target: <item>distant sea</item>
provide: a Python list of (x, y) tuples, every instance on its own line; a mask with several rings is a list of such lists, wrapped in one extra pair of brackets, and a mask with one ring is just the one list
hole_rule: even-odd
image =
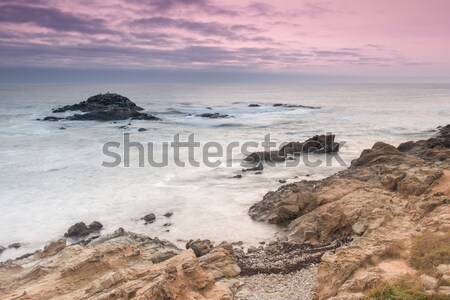
[[(130, 133), (131, 140), (159, 144), (172, 141), (175, 134), (180, 133), (180, 139), (185, 140), (190, 133), (194, 133), (196, 141), (203, 143), (215, 141), (225, 146), (232, 142), (263, 141), (265, 135), (270, 133), (275, 142), (300, 141), (317, 134), (332, 132), (338, 141), (344, 141), (339, 154), (347, 164), (376, 141), (384, 141), (396, 146), (403, 141), (429, 138), (437, 126), (450, 123), (450, 84), (401, 84), (285, 85), (180, 85), (0, 85), (0, 247), (19, 242), (23, 246), (17, 250), (8, 250), (0, 255), (0, 261), (33, 251), (51, 240), (63, 235), (69, 226), (80, 221), (89, 222), (97, 220), (105, 226), (103, 233), (111, 232), (119, 227), (168, 240), (180, 244), (191, 238), (207, 238), (217, 241), (242, 241), (251, 244), (272, 238), (274, 230), (271, 226), (254, 222), (247, 216), (248, 208), (263, 197), (265, 193), (282, 185), (277, 180), (295, 181), (320, 179), (346, 168), (334, 162), (331, 166), (308, 167), (301, 163), (295, 167), (288, 168), (281, 166), (267, 168), (259, 175), (247, 171), (240, 179), (231, 177), (242, 173), (241, 161), (244, 156), (238, 152), (228, 159), (232, 166), (208, 167), (201, 163), (199, 167), (179, 167), (172, 163), (163, 168), (137, 167), (137, 151), (132, 152), (131, 167), (106, 168), (101, 166), (103, 160), (111, 160), (102, 153), (103, 144), (111, 141), (122, 142), (124, 133)], [(51, 114), (51, 108), (80, 102), (95, 94), (108, 91), (122, 94), (164, 121), (139, 121), (97, 122), (65, 121), (53, 122), (35, 121)], [(217, 119), (198, 118), (194, 115), (215, 112), (234, 116), (229, 118)], [(275, 103), (320, 106), (321, 109), (274, 107)], [(149, 213), (156, 213), (156, 223), (146, 225), (139, 219)], [(162, 215), (167, 212), (174, 212), (170, 219)], [(195, 156), (201, 158), (201, 149), (196, 149)], [(261, 107), (247, 107), (258, 103)], [(138, 128), (148, 129), (139, 133)]]

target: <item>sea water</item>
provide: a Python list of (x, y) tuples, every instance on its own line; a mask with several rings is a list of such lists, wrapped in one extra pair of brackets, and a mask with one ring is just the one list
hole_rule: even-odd
[[(0, 247), (19, 242), (23, 246), (17, 250), (8, 250), (0, 255), (0, 260), (6, 260), (32, 251), (61, 236), (73, 223), (99, 221), (104, 225), (103, 233), (113, 232), (118, 227), (171, 241), (180, 245), (190, 238), (207, 238), (217, 242), (224, 240), (252, 244), (272, 238), (275, 232), (274, 226), (252, 221), (247, 214), (248, 208), (254, 203), (261, 200), (264, 194), (281, 186), (280, 181), (317, 180), (342, 170), (365, 149), (380, 140), (397, 146), (401, 142), (431, 137), (436, 126), (449, 124), (450, 108), (450, 85), (428, 84), (365, 84), (276, 86), (264, 85), (149, 85), (2, 85), (0, 89)], [(155, 160), (160, 160), (162, 142), (172, 142), (177, 133), (184, 142), (192, 132), (199, 143), (217, 142), (225, 148), (232, 142), (262, 142), (268, 133), (274, 142), (302, 141), (314, 135), (332, 132), (342, 144), (339, 154), (343, 161), (334, 160), (314, 167), (305, 165), (301, 160), (296, 167), (287, 167), (283, 164), (265, 168), (261, 175), (241, 171), (244, 154), (234, 148), (232, 157), (221, 157), (221, 166), (209, 167), (202, 162), (202, 147), (195, 148), (194, 156), (200, 163), (198, 167), (187, 165), (182, 168), (171, 160), (166, 167), (138, 166), (139, 152), (134, 148), (130, 154), (130, 167), (119, 166), (112, 168), (102, 167), (102, 162), (112, 160), (102, 152), (106, 142), (118, 142), (123, 145), (124, 133), (129, 133), (130, 140), (142, 143), (148, 155), (147, 142), (153, 142)], [(153, 115), (160, 117), (162, 121), (125, 120), (116, 122), (74, 121), (45, 122), (35, 120), (52, 114), (50, 109), (86, 100), (89, 96), (110, 91), (124, 95)], [(214, 112), (227, 114), (233, 117), (216, 119), (200, 118), (195, 115)], [(273, 107), (275, 103), (317, 106), (322, 108)], [(140, 218), (149, 213), (154, 213), (157, 220), (146, 226)], [(174, 212), (170, 219), (162, 216), (167, 212)], [(187, 154), (181, 150), (181, 159), (187, 159)], [(258, 103), (261, 107), (247, 107)], [(241, 173), (243, 178), (232, 178)], [(139, 133), (138, 128), (148, 129)], [(319, 154), (313, 159), (322, 159)]]

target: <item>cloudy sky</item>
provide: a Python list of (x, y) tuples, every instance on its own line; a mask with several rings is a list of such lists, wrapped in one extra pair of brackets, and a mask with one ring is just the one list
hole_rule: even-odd
[(261, 74), (287, 74), (353, 76), (405, 77), (414, 76), (437, 78), (450, 78), (450, 0), (342, 0), (331, 1), (309, 0), (251, 1), (219, 0), (35, 0), (0, 0), (0, 70), (11, 72), (28, 68), (38, 69), (91, 70), (159, 70), (163, 72), (206, 72), (210, 74), (222, 72)]

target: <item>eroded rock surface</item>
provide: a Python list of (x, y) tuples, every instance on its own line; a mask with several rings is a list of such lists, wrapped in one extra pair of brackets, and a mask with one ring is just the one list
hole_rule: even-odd
[(198, 259), (192, 250), (183, 251), (169, 242), (118, 229), (112, 234), (101, 237), (85, 245), (73, 245), (67, 246), (64, 239), (53, 242), (26, 258), (8, 261), (0, 264), (0, 299), (94, 299), (98, 300), (133, 299), (139, 300), (152, 299), (231, 299), (236, 282), (233, 278), (241, 271), (235, 262), (234, 254), (230, 245), (222, 244), (215, 248), (208, 254)]
[(402, 144), (397, 148), (379, 141), (370, 149), (364, 150), (359, 158), (351, 162), (350, 168), (335, 175), (319, 181), (302, 181), (280, 187), (277, 191), (267, 193), (262, 200), (251, 207), (248, 214), (255, 220), (287, 226), (289, 241), (319, 246), (338, 240), (353, 238), (353, 242), (323, 256), (318, 268), (316, 294), (316, 299), (361, 299), (368, 290), (384, 282), (397, 280), (405, 275), (420, 276), (420, 272), (408, 265), (407, 250), (401, 250), (403, 256), (394, 257), (390, 254), (399, 244), (409, 246), (413, 238), (423, 232), (432, 232), (437, 235), (449, 233), (450, 225), (450, 169), (449, 138), (450, 126), (442, 127), (436, 136), (428, 140)]

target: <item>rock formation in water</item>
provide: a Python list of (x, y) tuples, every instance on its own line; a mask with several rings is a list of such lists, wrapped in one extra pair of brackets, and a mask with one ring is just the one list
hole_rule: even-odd
[(89, 121), (87, 120), (105, 121), (124, 120), (128, 119), (149, 120), (162, 120), (150, 114), (141, 112), (143, 109), (127, 98), (118, 94), (112, 93), (107, 93), (105, 94), (99, 94), (91, 97), (86, 100), (74, 105), (67, 105), (53, 110), (53, 113), (60, 113), (68, 111), (80, 111), (85, 113), (83, 114), (74, 114), (73, 116), (63, 117), (49, 116), (43, 119), (45, 121), (72, 120)]
[(335, 135), (329, 134), (324, 135), (317, 135), (308, 139), (303, 142), (297, 142), (295, 141), (287, 143), (281, 146), (279, 150), (256, 152), (251, 153), (251, 154), (244, 158), (244, 161), (255, 163), (259, 163), (263, 161), (268, 162), (282, 162), (287, 159), (288, 155), (297, 156), (303, 153), (313, 153), (320, 154), (338, 152), (340, 144), (335, 141)]
[[(249, 215), (255, 220), (288, 226), (289, 240), (318, 246), (352, 237), (353, 241), (346, 246), (324, 255), (318, 267), (316, 299), (364, 299), (364, 293), (387, 282), (392, 283), (409, 276), (422, 283), (423, 289), (429, 289), (428, 293), (450, 291), (450, 282), (442, 279), (445, 274), (431, 273), (413, 262), (418, 259), (414, 255), (416, 239), (427, 238), (431, 240), (439, 240), (450, 241), (450, 124), (440, 129), (436, 137), (421, 141), (401, 144), (398, 148), (381, 142), (375, 143), (371, 149), (364, 150), (359, 158), (353, 161), (348, 169), (325, 179), (317, 181), (302, 181), (280, 187), (277, 191), (267, 193), (262, 200), (249, 208)], [(439, 264), (450, 265), (450, 249), (447, 245), (436, 258), (431, 259), (428, 263), (432, 268), (437, 268)], [(427, 276), (432, 278), (427, 280), (436, 281), (436, 285), (426, 288), (422, 281)]]

